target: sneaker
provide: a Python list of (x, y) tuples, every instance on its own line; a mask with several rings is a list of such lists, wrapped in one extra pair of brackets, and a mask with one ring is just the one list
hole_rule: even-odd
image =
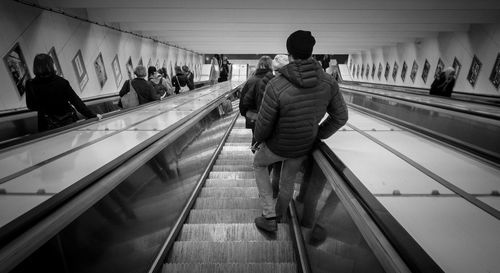
[(278, 227), (277, 226), (277, 222), (274, 216), (272, 219), (268, 219), (263, 216), (261, 216), (254, 219), (256, 220), (254, 221), (256, 226), (261, 229), (269, 232), (273, 232), (277, 231)]

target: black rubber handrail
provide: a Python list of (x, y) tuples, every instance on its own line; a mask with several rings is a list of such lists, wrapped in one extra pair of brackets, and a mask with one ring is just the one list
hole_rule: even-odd
[(351, 189), (353, 194), (360, 204), (362, 204), (366, 211), (389, 241), (412, 272), (420, 272), (424, 273), (431, 272), (444, 272), (437, 264), (399, 223), (373, 195), (369, 191), (357, 177), (352, 172), (334, 153), (325, 143), (321, 142), (318, 146), (319, 150)]

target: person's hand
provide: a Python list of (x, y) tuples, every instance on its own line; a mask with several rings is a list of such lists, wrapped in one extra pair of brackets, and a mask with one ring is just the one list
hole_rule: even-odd
[(97, 117), (99, 121), (102, 119), (102, 115), (100, 114), (96, 114)]

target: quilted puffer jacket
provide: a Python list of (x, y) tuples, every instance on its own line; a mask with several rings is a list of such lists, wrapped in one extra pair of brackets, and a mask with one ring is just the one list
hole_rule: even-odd
[[(262, 104), (257, 119), (254, 135), (257, 142), (265, 142), (271, 151), (280, 156), (291, 158), (303, 156), (310, 152), (316, 139), (324, 139), (329, 137), (347, 122), (348, 114), (346, 106), (337, 83), (332, 76), (325, 73), (319, 63), (310, 57), (306, 60), (297, 60), (283, 67), (279, 71), (281, 75), (270, 80), (266, 87)], [(321, 121), (327, 112), (328, 116), (322, 123)]]

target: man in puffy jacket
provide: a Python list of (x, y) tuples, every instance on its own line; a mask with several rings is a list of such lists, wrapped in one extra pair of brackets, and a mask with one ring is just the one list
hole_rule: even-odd
[[(255, 140), (261, 143), (255, 155), (253, 163), (263, 214), (254, 220), (257, 227), (267, 231), (273, 232), (277, 230), (277, 222), (285, 213), (292, 196), (294, 188), (294, 178), (302, 162), (311, 151), (316, 140), (328, 138), (347, 122), (348, 116), (347, 109), (337, 83), (332, 76), (325, 73), (320, 64), (311, 57), (315, 40), (309, 31), (300, 30), (291, 34), (286, 42), (290, 63), (279, 70), (280, 75), (270, 80), (267, 85), (261, 107), (259, 111), (255, 127)], [(279, 185), (279, 194), (277, 199), (273, 199), (273, 192), (267, 167), (278, 161), (283, 161), (283, 165)], [(328, 118), (321, 122), (326, 113)]]

